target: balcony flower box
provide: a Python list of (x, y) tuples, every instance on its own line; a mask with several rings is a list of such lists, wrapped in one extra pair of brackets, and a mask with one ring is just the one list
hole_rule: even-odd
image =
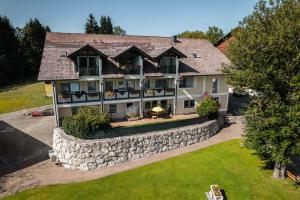
[(105, 96), (106, 96), (110, 97), (115, 96), (115, 92), (113, 91), (107, 91), (106, 93), (105, 91)]
[(153, 95), (153, 90), (149, 89), (145, 91), (145, 94), (148, 95)]

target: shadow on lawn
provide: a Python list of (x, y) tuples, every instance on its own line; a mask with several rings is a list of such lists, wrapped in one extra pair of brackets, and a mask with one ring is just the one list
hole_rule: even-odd
[(19, 88), (20, 87), (28, 84), (32, 84), (37, 82), (37, 77), (30, 77), (25, 80), (17, 81), (9, 83), (8, 83), (0, 87), (0, 92), (3, 92)]
[(228, 200), (225, 190), (221, 189), (221, 192), (223, 196), (224, 200)]

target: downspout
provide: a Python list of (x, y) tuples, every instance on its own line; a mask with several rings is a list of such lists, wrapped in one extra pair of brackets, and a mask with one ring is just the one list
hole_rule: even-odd
[(55, 118), (56, 123), (56, 127), (59, 127), (60, 123), (59, 122), (59, 118), (57, 104), (57, 96), (56, 92), (55, 83), (54, 81), (51, 81), (52, 89), (52, 93), (53, 93), (52, 97), (53, 103), (53, 107)]
[(139, 79), (140, 84), (139, 82), (140, 88), (140, 100), (139, 109), (140, 117), (142, 120), (143, 116), (143, 93), (144, 95), (143, 86), (144, 75), (143, 72), (143, 60), (142, 56), (139, 56), (140, 66), (140, 81)]
[(99, 88), (100, 96), (99, 94), (101, 103), (101, 107), (100, 109), (102, 113), (104, 109), (103, 108), (103, 97), (104, 99), (103, 90), (103, 83), (102, 68), (102, 61), (101, 57), (98, 58), (99, 72), (99, 79), (100, 77), (99, 82)]
[(176, 115), (177, 111), (177, 101), (178, 93), (177, 95), (178, 91), (177, 92), (178, 88), (179, 74), (179, 60), (177, 56), (176, 57), (176, 74), (174, 82), (175, 82), (175, 92), (174, 105), (174, 109), (173, 114)]

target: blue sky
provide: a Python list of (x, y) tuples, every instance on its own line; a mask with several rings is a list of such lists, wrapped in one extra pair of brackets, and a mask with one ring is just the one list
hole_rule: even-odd
[(78, 1), (64, 0), (0, 0), (0, 15), (8, 16), (14, 26), (23, 26), (29, 18), (37, 17), (43, 24), (50, 26), (51, 30), (57, 32), (84, 32), (84, 24), (89, 13), (93, 13), (98, 22), (101, 15), (108, 15), (112, 17), (114, 25), (119, 25), (127, 31), (127, 34), (138, 35), (153, 35), (170, 36), (188, 30), (199, 30), (206, 31), (209, 25), (215, 25), (222, 28), (225, 33), (234, 28), (242, 18), (251, 13), (257, 0), (122, 0), (82, 0)]

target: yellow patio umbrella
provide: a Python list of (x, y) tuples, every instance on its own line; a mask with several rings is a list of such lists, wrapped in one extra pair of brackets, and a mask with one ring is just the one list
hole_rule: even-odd
[(153, 108), (152, 107), (152, 111), (157, 113), (157, 117), (158, 117), (158, 113), (164, 112), (164, 110), (161, 106), (157, 106)]

